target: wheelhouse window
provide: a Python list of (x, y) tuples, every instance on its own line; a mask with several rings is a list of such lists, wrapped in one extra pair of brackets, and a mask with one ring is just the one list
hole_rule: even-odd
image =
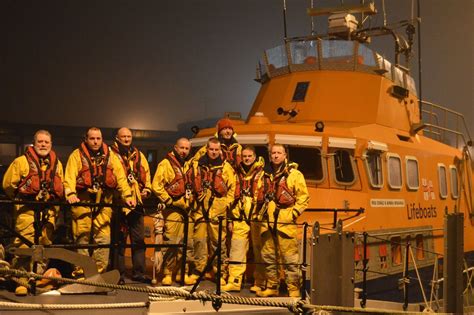
[(395, 189), (401, 189), (402, 185), (402, 178), (401, 161), (399, 156), (395, 154), (391, 153), (387, 154), (388, 174), (388, 183), (390, 188)]
[(459, 196), (458, 177), (457, 173), (457, 169), (454, 165), (450, 165), (449, 167), (450, 171), (451, 189), (451, 195), (453, 199), (457, 199)]
[(414, 157), (407, 156), (406, 159), (406, 174), (407, 188), (410, 190), (418, 190), (419, 186), (419, 173), (418, 162), (416, 158)]
[(355, 179), (354, 165), (353, 160), (351, 153), (352, 150), (342, 149), (335, 149), (332, 157), (334, 168), (333, 168), (335, 179), (338, 184), (347, 185), (354, 183)]
[(324, 172), (321, 152), (320, 148), (290, 146), (288, 146), (288, 159), (298, 164), (298, 168), (305, 176), (305, 180), (319, 182), (324, 179)]
[(438, 171), (439, 187), (440, 197), (444, 199), (447, 197), (447, 179), (446, 168), (444, 164), (439, 163), (438, 166)]
[(270, 71), (286, 66), (288, 66), (288, 60), (287, 56), (286, 47), (285, 45), (282, 45), (266, 50), (266, 57), (268, 61), (268, 66)]
[(378, 150), (367, 150), (365, 156), (365, 163), (367, 170), (368, 177), (370, 184), (373, 188), (379, 188), (383, 187), (383, 183), (382, 160), (382, 156), (383, 152)]

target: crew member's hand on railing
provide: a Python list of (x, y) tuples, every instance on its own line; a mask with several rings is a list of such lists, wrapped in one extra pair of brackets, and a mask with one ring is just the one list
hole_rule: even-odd
[(67, 197), (67, 202), (71, 204), (80, 202), (80, 199), (76, 196), (78, 195), (73, 194)]

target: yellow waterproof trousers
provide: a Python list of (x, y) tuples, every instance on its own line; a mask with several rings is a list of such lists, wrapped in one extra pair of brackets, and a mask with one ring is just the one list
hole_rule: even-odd
[[(179, 210), (169, 208), (164, 210), (165, 223), (164, 236), (164, 244), (182, 244), (184, 239), (184, 213)], [(182, 258), (182, 248), (171, 248), (163, 248), (164, 262), (163, 275), (172, 275), (173, 271), (182, 269), (179, 263)], [(193, 234), (194, 224), (191, 217), (189, 218), (187, 247), (186, 260), (186, 270), (189, 270), (189, 264), (193, 262), (194, 259), (193, 254)]]
[(295, 291), (300, 289), (301, 285), (301, 279), (299, 267), (299, 260), (298, 243), (297, 238), (289, 236), (280, 232), (271, 233), (271, 230), (265, 230), (262, 234), (262, 261), (266, 264), (265, 268), (266, 272), (267, 288), (276, 289), (279, 285), (279, 262), (283, 263), (283, 268), (285, 272), (285, 280), (289, 291)]
[[(217, 216), (211, 211), (209, 217), (211, 220), (207, 222), (203, 217), (202, 210), (198, 210), (195, 215), (194, 236), (194, 251), (195, 273), (200, 273), (204, 270), (208, 260), (217, 248), (218, 240), (218, 232), (219, 226)], [(221, 260), (223, 268), (221, 273), (225, 278), (227, 273), (225, 265), (227, 259), (226, 234), (226, 229), (225, 210), (220, 214), (224, 217), (221, 238)], [(213, 262), (214, 270), (216, 270), (217, 262), (217, 257)]]
[[(34, 244), (35, 239), (34, 216), (35, 212), (41, 211), (41, 209), (37, 207), (33, 207), (26, 205), (15, 206), (15, 231)], [(51, 207), (42, 211), (42, 215), (38, 216), (41, 222), (42, 229), (39, 235), (38, 245), (48, 245), (52, 244), (52, 235), (54, 230), (57, 213), (57, 208)], [(14, 257), (12, 262), (13, 268), (22, 269), (26, 271), (32, 271), (31, 257), (24, 257)], [(16, 237), (12, 245), (19, 248), (29, 248), (21, 239), (17, 238)], [(37, 272), (40, 273), (44, 272), (45, 264), (38, 264), (39, 268)]]
[[(97, 207), (76, 206), (71, 207), (72, 213), (72, 228), (75, 244), (82, 245), (91, 243), (100, 244), (110, 244), (111, 238), (111, 228), (110, 230), (112, 212), (112, 208), (108, 207), (96, 208)], [(92, 257), (96, 262), (99, 273), (105, 272), (108, 265), (110, 249), (108, 248), (99, 248), (92, 251)], [(81, 201), (86, 203), (91, 202), (96, 202), (95, 195), (87, 192), (81, 192), (77, 194)], [(101, 202), (110, 203), (112, 202), (112, 194), (107, 192)], [(77, 252), (83, 255), (89, 256), (89, 249), (78, 249)], [(76, 272), (80, 273), (81, 271), (76, 268)]]
[(234, 221), (233, 226), (230, 253), (230, 261), (235, 262), (242, 262), (242, 264), (235, 264), (233, 263), (229, 265), (229, 277), (228, 282), (231, 283), (241, 284), (243, 275), (246, 269), (247, 254), (249, 246), (249, 237), (251, 238), (254, 261), (256, 264), (254, 274), (255, 285), (264, 288), (265, 286), (265, 268), (262, 263), (261, 254), (262, 246), (260, 237), (261, 231), (261, 224), (258, 222), (250, 222), (250, 226), (245, 220), (240, 221)]

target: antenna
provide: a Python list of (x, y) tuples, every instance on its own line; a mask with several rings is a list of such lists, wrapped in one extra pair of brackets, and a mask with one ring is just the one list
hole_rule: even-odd
[(422, 69), (421, 40), (421, 7), (420, 0), (417, 0), (417, 15), (418, 37), (418, 76), (419, 98), (419, 105), (420, 119), (421, 121), (422, 113), (422, 103), (423, 99), (422, 88)]
[[(310, 17), (311, 21), (311, 35), (314, 35), (315, 34), (314, 25), (314, 16), (312, 16)], [(310, 8), (313, 9), (314, 7), (314, 0), (310, 0)]]
[(284, 39), (286, 42), (287, 36), (287, 31), (286, 14), (286, 0), (283, 0), (283, 15), (284, 31)]
[(385, 0), (382, 0), (382, 4), (383, 18), (383, 26), (386, 27), (387, 23), (387, 19), (385, 5)]

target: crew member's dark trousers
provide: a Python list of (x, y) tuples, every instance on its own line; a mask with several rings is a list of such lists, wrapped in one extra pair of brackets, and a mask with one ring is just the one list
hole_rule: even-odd
[[(131, 244), (132, 246), (131, 250), (132, 262), (132, 278), (139, 278), (144, 276), (146, 272), (145, 250), (144, 233), (144, 226), (143, 207), (138, 206), (127, 215), (122, 213), (121, 224), (125, 227), (120, 234), (120, 244), (126, 244), (127, 236), (130, 235)], [(122, 278), (124, 277), (125, 271), (125, 260), (124, 258), (125, 248), (121, 248), (119, 252), (118, 266)]]

